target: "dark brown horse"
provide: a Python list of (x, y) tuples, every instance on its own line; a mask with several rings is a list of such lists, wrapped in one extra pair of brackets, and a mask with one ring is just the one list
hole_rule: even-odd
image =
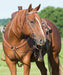
[[(44, 23), (47, 25), (47, 24), (51, 27), (52, 31), (52, 32), (47, 31), (45, 35), (46, 35), (46, 40), (47, 38), (46, 45), (45, 47), (47, 48), (48, 60), (49, 64), (48, 62), (49, 67), (50, 75), (61, 75), (60, 64), (59, 57), (59, 53), (61, 49), (61, 40), (60, 33), (58, 29), (50, 20), (46, 19), (41, 19), (45, 21)], [(37, 61), (36, 63), (41, 72), (42, 75), (47, 75), (47, 71), (45, 65), (44, 64), (44, 60), (43, 62), (39, 62)], [(45, 33), (46, 29), (45, 31), (46, 28), (43, 27), (43, 23), (42, 26)], [(41, 50), (45, 51), (45, 48), (44, 48)]]
[(5, 55), (6, 62), (11, 72), (11, 75), (16, 75), (16, 65), (18, 62), (19, 61), (23, 64), (24, 68), (24, 75), (29, 75), (30, 69), (30, 62), (31, 56), (33, 52), (34, 45), (38, 45), (41, 46), (45, 44), (46, 40), (46, 38), (43, 30), (41, 26), (41, 20), (37, 12), (37, 11), (40, 7), (40, 5), (36, 7), (36, 8), (32, 10), (31, 5), (30, 5), (28, 9), (18, 11), (18, 12), (15, 16), (11, 21), (10, 20), (7, 26), (6, 25), (5, 33), (3, 35), (3, 47)]

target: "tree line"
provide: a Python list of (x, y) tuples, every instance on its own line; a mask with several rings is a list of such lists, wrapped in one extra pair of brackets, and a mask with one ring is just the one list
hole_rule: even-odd
[(58, 6), (58, 8), (54, 8), (54, 7), (49, 6), (45, 8), (39, 12), (39, 16), (42, 18), (45, 18), (51, 20), (58, 28), (60, 32), (62, 38), (63, 36), (63, 8), (59, 8)]
[[(63, 8), (59, 8), (58, 6), (58, 8), (54, 8), (54, 7), (49, 6), (45, 8), (39, 12), (38, 13), (40, 17), (41, 18), (45, 18), (51, 20), (58, 28), (60, 32), (62, 38), (63, 36)], [(0, 27), (2, 25), (3, 26), (7, 25), (7, 21), (8, 22), (10, 18), (6, 18), (8, 19), (0, 19)], [(1, 37), (2, 33), (0, 31), (0, 41), (2, 41), (2, 35)]]
[(11, 18), (6, 18), (8, 19), (0, 19), (0, 26), (5, 26), (9, 20)]

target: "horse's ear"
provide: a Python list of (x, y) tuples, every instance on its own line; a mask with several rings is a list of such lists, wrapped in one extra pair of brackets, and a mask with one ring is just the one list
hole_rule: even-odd
[(30, 12), (32, 9), (32, 4), (30, 4), (28, 8), (28, 12)]
[(39, 5), (33, 10), (38, 11), (41, 5), (40, 3)]

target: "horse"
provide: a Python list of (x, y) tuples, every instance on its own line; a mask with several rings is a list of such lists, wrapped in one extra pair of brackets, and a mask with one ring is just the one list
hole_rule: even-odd
[[(44, 43), (42, 42), (42, 44), (40, 44), (41, 42), (38, 44), (38, 42), (36, 42), (37, 40), (35, 39), (36, 37), (34, 38), (30, 35), (31, 38), (33, 38), (35, 42), (37, 43), (37, 45), (39, 46), (38, 48), (40, 48), (40, 49), (39, 49), (40, 51), (39, 51), (39, 57), (40, 59), (38, 59), (38, 61), (35, 61), (37, 65), (37, 67), (38, 67), (41, 73), (41, 75), (47, 75), (47, 70), (44, 63), (44, 60), (41, 59), (42, 58), (44, 57), (45, 53), (47, 53), (48, 55), (49, 68), (50, 68), (50, 75), (62, 75), (60, 74), (60, 69), (59, 68), (60, 67), (60, 62), (59, 62), (59, 53), (61, 49), (61, 37), (60, 37), (60, 33), (58, 29), (53, 23), (49, 20), (48, 19), (41, 19), (41, 21), (42, 23), (41, 23), (40, 29), (41, 29), (42, 32), (42, 37), (41, 37), (42, 39), (40, 39), (44, 41)], [(26, 75), (29, 75), (29, 71), (30, 71), (30, 59), (31, 59), (32, 54), (33, 54), (32, 50), (29, 49), (29, 50), (28, 49), (25, 49), (26, 51), (23, 50), (23, 52), (21, 52), (20, 55), (19, 52), (21, 51), (21, 49), (16, 50), (16, 52), (14, 51), (14, 49), (17, 49), (14, 47), (14, 49), (13, 49), (13, 47), (12, 48), (14, 52), (12, 52), (12, 50), (10, 49), (8, 50), (8, 48), (7, 48), (9, 45), (7, 44), (8, 46), (3, 45), (4, 51), (6, 56), (5, 56), (6, 57), (6, 61), (10, 69), (11, 73), (11, 75), (16, 75), (16, 64), (18, 62), (18, 60), (23, 63), (24, 66), (24, 75), (25, 75), (26, 72)], [(10, 43), (11, 42), (11, 46), (12, 44), (16, 46), (16, 44), (19, 45), (20, 44), (17, 40), (17, 39), (16, 39), (18, 36), (15, 37), (14, 35), (18, 34), (19, 35), (17, 32), (15, 32), (16, 31), (18, 30), (15, 27), (13, 28), (13, 26), (11, 27), (11, 25), (13, 25), (14, 22), (12, 23), (12, 20), (10, 24), (10, 28), (9, 28), (9, 24), (8, 25), (7, 28), (6, 28), (7, 30), (5, 31), (6, 34), (5, 33), (7, 40)], [(31, 14), (34, 14), (36, 12), (36, 10), (38, 10), (40, 6), (36, 7), (35, 9), (32, 9), (32, 6), (30, 5), (28, 9), (28, 13), (27, 13), (27, 16), (31, 15)], [(31, 41), (32, 44), (31, 44), (31, 47), (29, 47), (29, 45), (30, 43), (29, 44), (27, 39), (25, 41), (27, 45), (26, 47), (33, 49), (31, 47), (33, 47), (33, 43), (32, 43), (33, 41), (30, 38), (29, 41)], [(24, 42), (24, 40), (23, 37), (24, 35), (21, 36), (22, 38), (21, 37), (19, 41), (21, 40), (22, 41), (22, 39), (23, 39)], [(12, 28), (14, 29), (16, 29), (15, 31), (13, 30), (13, 32), (10, 32)], [(24, 24), (24, 22), (23, 23), (21, 23), (21, 25), (26, 25), (26, 24)], [(40, 25), (39, 21), (36, 19), (39, 25)], [(49, 28), (51, 28), (52, 31), (50, 32)], [(21, 55), (21, 53), (25, 53), (24, 55)], [(15, 40), (13, 38), (11, 39), (11, 37), (13, 37), (14, 36)], [(8, 52), (4, 49), (7, 48)], [(45, 28), (44, 26), (50, 26)], [(28, 21), (27, 24), (30, 25)], [(9, 36), (10, 33), (11, 33), (12, 35)], [(3, 44), (5, 44), (4, 42), (6, 41), (3, 41)], [(30, 22), (33, 23), (33, 20)], [(26, 33), (27, 36), (30, 36)], [(20, 25), (20, 24), (17, 24), (17, 25)], [(24, 33), (25, 31), (21, 33)], [(12, 34), (14, 32), (15, 34)], [(10, 41), (9, 41), (9, 38), (10, 38)], [(20, 47), (21, 45), (17, 47)], [(43, 46), (40, 48), (40, 46)], [(11, 67), (13, 66), (13, 69)], [(28, 29), (26, 30), (27, 33), (27, 31)], [(16, 15), (19, 13), (20, 11)], [(48, 30), (46, 31), (46, 29)], [(40, 32), (38, 34), (40, 34)], [(47, 41), (45, 42), (45, 40)], [(16, 42), (15, 44), (14, 42)], [(27, 62), (25, 62), (26, 60)], [(29, 12), (32, 11), (32, 12)], [(26, 20), (26, 17), (25, 17)], [(26, 29), (26, 26), (25, 26)], [(31, 27), (30, 30), (31, 30)], [(35, 34), (32, 34), (35, 35)], [(30, 18), (31, 19), (31, 17)], [(44, 25), (44, 24), (46, 24)], [(8, 30), (10, 30), (8, 31)], [(45, 32), (43, 33), (43, 32)], [(46, 35), (44, 36), (44, 35)], [(43, 37), (45, 37), (43, 38)], [(44, 39), (46, 39), (44, 40)], [(34, 44), (34, 45), (36, 45)], [(26, 54), (26, 53), (28, 53)], [(40, 57), (40, 56), (42, 56)], [(28, 59), (28, 58), (30, 58)], [(15, 59), (17, 59), (15, 60)], [(40, 61), (40, 60), (42, 60)], [(26, 10), (25, 10), (26, 11)], [(33, 12), (34, 12), (34, 13)], [(29, 13), (29, 14), (28, 13)], [(14, 18), (15, 19), (15, 18)], [(12, 19), (13, 20), (13, 19)], [(17, 21), (17, 20), (16, 20)], [(36, 30), (35, 30), (36, 31)], [(33, 32), (34, 33), (34, 32)], [(20, 35), (21, 35), (21, 34)], [(36, 40), (36, 41), (35, 40)], [(23, 45), (22, 45), (23, 46)], [(42, 48), (42, 49), (41, 49)], [(9, 51), (10, 50), (10, 51)], [(36, 51), (36, 50), (35, 50)], [(15, 60), (15, 61), (14, 60)], [(16, 60), (17, 60), (17, 61)], [(28, 60), (28, 61), (27, 61)]]
[[(59, 30), (54, 23), (47, 19), (41, 18), (42, 26), (42, 28), (46, 37), (46, 44), (42, 46), (42, 48), (39, 54), (39, 59), (41, 54), (42, 56), (42, 60), (44, 56), (47, 52), (48, 58), (48, 62), (50, 63), (48, 63), (50, 75), (61, 75), (61, 71), (60, 66), (62, 69), (62, 65), (60, 63), (59, 58), (59, 54), (61, 50), (61, 36)], [(42, 62), (36, 61), (36, 64), (39, 69), (40, 69), (41, 75), (47, 75), (47, 70), (45, 66), (44, 59)], [(33, 8), (32, 7), (32, 9), (33, 9)]]
[[(59, 29), (57, 28), (55, 24), (51, 22), (50, 20), (47, 19), (43, 19), (43, 18), (40, 19), (42, 20), (42, 27), (44, 32), (46, 31), (46, 34), (45, 35), (46, 35), (46, 39), (47, 41), (46, 41), (46, 44), (45, 47), (42, 49), (42, 51), (45, 51), (45, 48), (47, 48), (45, 53), (47, 53), (48, 56), (48, 67), (49, 67), (49, 72), (50, 72), (50, 75), (61, 75), (61, 69), (60, 69), (60, 66), (62, 68), (59, 60), (59, 54), (61, 50), (61, 36), (60, 35)], [(36, 63), (41, 72), (41, 75), (47, 75), (47, 70), (44, 63), (44, 61), (43, 62), (38, 62), (38, 61)], [(44, 24), (49, 27), (44, 27)], [(51, 29), (50, 32), (49, 29)], [(46, 29), (48, 29), (46, 30)], [(51, 31), (52, 30), (52, 31)]]
[(40, 5), (35, 8), (32, 10), (31, 5), (27, 8), (29, 9), (19, 10), (18, 12), (13, 19), (9, 21), (5, 29), (5, 31), (3, 35), (3, 48), (5, 55), (5, 59), (8, 66), (10, 70), (11, 74), (12, 75), (16, 75), (16, 65), (18, 62), (19, 61), (23, 64), (24, 68), (24, 75), (29, 75), (30, 70), (30, 66), (31, 56), (33, 52), (34, 49), (38, 49), (37, 48), (36, 46), (40, 46), (41, 47), (45, 44), (46, 40), (45, 34), (41, 26), (41, 20), (37, 12), (39, 10), (40, 6)]

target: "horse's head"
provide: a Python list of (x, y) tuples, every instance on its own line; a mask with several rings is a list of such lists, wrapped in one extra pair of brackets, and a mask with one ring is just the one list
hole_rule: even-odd
[(39, 10), (40, 6), (40, 5), (33, 9), (32, 8), (30, 4), (29, 8), (25, 11), (25, 18), (23, 28), (23, 33), (26, 35), (28, 35), (35, 40), (36, 44), (42, 46), (44, 43), (45, 45), (46, 40), (44, 32), (41, 25), (41, 20), (37, 12)]

